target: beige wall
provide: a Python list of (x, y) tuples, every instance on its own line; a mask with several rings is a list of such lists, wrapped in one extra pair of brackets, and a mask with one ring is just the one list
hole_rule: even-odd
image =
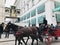
[(0, 0), (0, 23), (4, 22), (4, 18), (5, 16), (4, 17), (5, 11), (4, 7), (5, 1), (6, 0)]

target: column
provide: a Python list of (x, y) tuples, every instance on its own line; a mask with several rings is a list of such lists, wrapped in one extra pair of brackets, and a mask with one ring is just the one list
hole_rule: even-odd
[(45, 4), (45, 12), (46, 18), (48, 22), (48, 24), (51, 24), (56, 25), (57, 23), (56, 24), (56, 19), (54, 14), (52, 10), (53, 8), (54, 10), (54, 1), (52, 0), (47, 0), (47, 2)]

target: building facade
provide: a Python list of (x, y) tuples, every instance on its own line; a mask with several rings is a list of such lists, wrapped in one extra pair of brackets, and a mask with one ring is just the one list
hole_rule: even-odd
[(35, 24), (37, 27), (39, 23), (43, 23), (43, 18), (45, 17), (47, 19), (49, 26), (51, 24), (55, 25), (60, 24), (60, 12), (59, 14), (60, 10), (60, 9), (57, 11), (53, 11), (55, 10), (57, 10), (55, 9), (60, 7), (60, 1), (58, 0), (43, 0), (45, 1), (41, 0), (16, 0), (15, 4), (14, 4), (16, 7), (16, 9), (20, 9), (20, 14), (17, 16), (20, 17), (20, 22), (28, 23), (30, 26), (34, 24)]
[(16, 20), (16, 13), (17, 15), (16, 11), (15, 6), (10, 6), (12, 7), (5, 7), (5, 22), (7, 23), (11, 21), (12, 23), (16, 22), (13, 20)]
[(5, 12), (5, 7), (4, 9), (5, 4), (5, 0), (0, 0), (0, 23), (4, 22), (4, 20), (5, 14), (4, 16)]

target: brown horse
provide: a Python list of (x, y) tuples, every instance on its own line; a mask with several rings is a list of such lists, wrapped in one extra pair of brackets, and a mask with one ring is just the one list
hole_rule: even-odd
[[(28, 39), (27, 39), (26, 43), (24, 42), (23, 37), (29, 37), (29, 35), (32, 39), (32, 45), (33, 45), (34, 40), (35, 38), (38, 42), (38, 37), (37, 39), (38, 35), (37, 28), (35, 27), (26, 27), (28, 28), (23, 28), (18, 30), (16, 33), (16, 40), (22, 41), (21, 40), (26, 44), (24, 45), (27, 45)], [(20, 41), (19, 43), (21, 43)]]
[[(18, 26), (14, 24), (11, 23), (9, 24), (10, 23), (6, 24), (10, 26), (6, 26), (8, 30), (8, 27), (12, 28), (13, 32), (14, 30), (15, 40), (15, 45), (17, 44), (17, 39), (18, 41), (18, 45), (22, 44), (21, 41), (21, 40), (26, 44), (24, 45), (28, 45), (27, 44), (29, 37), (29, 35), (32, 39), (32, 41), (31, 45), (33, 45), (34, 39), (36, 39), (37, 41), (37, 45), (38, 45), (38, 36), (39, 38), (38, 33), (37, 29), (38, 31), (37, 27), (33, 26), (34, 27), (26, 27)], [(24, 37), (28, 37), (27, 41), (25, 42), (23, 38)], [(42, 38), (41, 37), (41, 39), (42, 39)]]

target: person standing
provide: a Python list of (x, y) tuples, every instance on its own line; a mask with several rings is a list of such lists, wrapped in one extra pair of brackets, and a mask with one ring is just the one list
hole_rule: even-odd
[(46, 31), (47, 29), (47, 21), (45, 17), (43, 20), (43, 25), (42, 23), (43, 27), (43, 31)]
[(6, 32), (5, 38), (9, 38), (10, 28), (11, 21), (10, 23), (9, 21), (6, 28), (8, 28), (4, 31)]
[(45, 24), (45, 27), (47, 25), (47, 21), (45, 17), (43, 20), (43, 24)]
[(39, 24), (38, 35), (39, 38), (42, 43), (43, 41), (43, 39), (41, 35), (42, 35), (42, 26), (43, 25)]
[(0, 39), (3, 32), (3, 27), (4, 23), (0, 24)]

